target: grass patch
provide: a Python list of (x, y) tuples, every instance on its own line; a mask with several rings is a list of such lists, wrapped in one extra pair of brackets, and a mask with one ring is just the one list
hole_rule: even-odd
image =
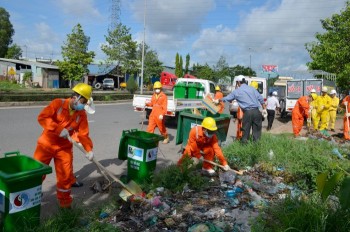
[[(332, 154), (332, 150), (337, 146), (328, 141), (311, 139), (303, 141), (292, 139), (291, 134), (282, 134), (278, 135), (264, 134), (258, 143), (249, 143), (243, 146), (241, 143), (236, 141), (225, 148), (224, 151), (225, 156), (232, 167), (239, 168), (243, 168), (257, 164), (261, 164), (261, 167), (270, 174), (277, 174), (277, 168), (282, 168), (284, 171), (284, 175), (288, 176), (285, 181), (292, 182), (296, 182), (297, 186), (304, 190), (313, 192), (316, 188), (316, 176), (320, 173), (327, 171), (331, 174), (338, 170), (339, 172), (338, 166), (348, 171), (350, 167), (349, 161), (342, 161)], [(346, 152), (346, 150), (342, 151), (340, 148), (340, 152)]]

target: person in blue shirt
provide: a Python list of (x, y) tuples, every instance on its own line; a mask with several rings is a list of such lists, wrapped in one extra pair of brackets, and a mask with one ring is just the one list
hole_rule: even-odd
[[(236, 100), (239, 106), (243, 110), (242, 129), (243, 133), (241, 141), (243, 143), (247, 143), (250, 135), (250, 131), (252, 128), (252, 133), (253, 141), (257, 141), (261, 138), (262, 124), (262, 115), (265, 119), (267, 116), (267, 112), (265, 103), (263, 98), (259, 92), (253, 87), (246, 84), (245, 79), (243, 75), (236, 76), (236, 89), (226, 96), (219, 100), (220, 99), (213, 100), (213, 103), (217, 104), (221, 101), (226, 102), (231, 102), (232, 100)], [(259, 108), (263, 108), (262, 112), (260, 112)]]

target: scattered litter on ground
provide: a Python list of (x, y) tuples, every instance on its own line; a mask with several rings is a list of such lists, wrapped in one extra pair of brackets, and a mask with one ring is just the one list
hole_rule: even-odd
[[(272, 176), (265, 173), (259, 165), (249, 169), (244, 175), (240, 176), (235, 175), (230, 172), (223, 172), (219, 171), (219, 175), (214, 177), (208, 178), (210, 185), (204, 191), (196, 191), (192, 190), (186, 185), (183, 191), (177, 193), (173, 193), (162, 187), (158, 187), (148, 193), (138, 196), (134, 196), (129, 198), (128, 202), (120, 201), (121, 206), (113, 211), (104, 214), (100, 213), (100, 220), (109, 223), (122, 231), (172, 231), (176, 232), (189, 231), (193, 232), (202, 231), (250, 231), (250, 221), (258, 216), (259, 210), (274, 201), (286, 198), (289, 195), (296, 197), (300, 197), (302, 193), (297, 189), (283, 183), (283, 177)], [(284, 171), (281, 168), (280, 174)]]

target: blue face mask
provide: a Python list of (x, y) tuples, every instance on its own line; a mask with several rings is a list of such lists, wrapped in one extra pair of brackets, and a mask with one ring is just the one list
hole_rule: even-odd
[(80, 97), (82, 96), (79, 96), (76, 100), (74, 106), (74, 110), (79, 111), (84, 110), (84, 106), (86, 106), (80, 102)]

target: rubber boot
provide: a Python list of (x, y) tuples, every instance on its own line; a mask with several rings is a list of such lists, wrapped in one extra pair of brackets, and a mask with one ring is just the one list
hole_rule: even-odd
[(169, 136), (167, 135), (164, 136), (165, 138), (162, 143), (164, 144), (168, 144), (169, 142)]

